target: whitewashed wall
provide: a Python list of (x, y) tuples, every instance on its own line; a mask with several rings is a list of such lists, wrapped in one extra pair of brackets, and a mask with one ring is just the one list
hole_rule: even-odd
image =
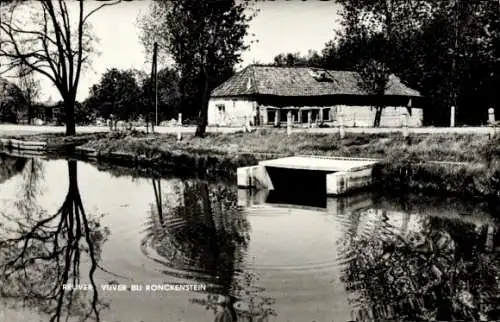
[[(253, 117), (256, 112), (256, 103), (245, 99), (237, 98), (211, 98), (209, 102), (208, 111), (208, 125), (229, 126), (243, 126), (245, 122), (245, 116), (248, 119), (253, 121)], [(226, 107), (224, 112), (219, 111), (218, 104), (222, 104)]]
[[(362, 106), (337, 106), (337, 113), (341, 112), (344, 116), (344, 126), (369, 127), (373, 126), (375, 117), (376, 110), (374, 107)], [(387, 106), (382, 111), (380, 126), (383, 127), (398, 127), (402, 125), (402, 114), (408, 114), (408, 109), (404, 106)], [(408, 119), (408, 126), (413, 127), (419, 127), (423, 125), (423, 108), (412, 108), (412, 112)]]
[[(257, 106), (256, 102), (240, 98), (213, 98), (209, 100), (208, 117), (208, 125), (231, 126), (242, 126), (245, 121), (245, 116), (252, 121), (255, 114)], [(343, 114), (344, 125), (350, 127), (372, 127), (374, 123), (376, 108), (368, 106), (338, 105), (324, 108), (330, 109), (330, 116), (329, 120), (324, 122), (336, 124), (338, 119), (339, 114)], [(407, 114), (409, 110), (404, 106), (388, 106), (383, 109), (381, 119), (380, 127), (400, 127), (402, 124), (402, 114)], [(408, 119), (408, 126), (413, 127), (419, 127), (423, 126), (423, 108), (412, 108), (412, 112)], [(266, 108), (275, 109), (275, 107), (268, 106), (260, 106), (261, 120), (266, 124), (268, 124)], [(307, 110), (320, 108), (317, 106), (302, 106), (300, 107), (289, 107), (289, 109)], [(223, 103), (225, 107), (225, 112), (220, 112), (216, 106)], [(281, 108), (281, 113), (286, 113), (287, 108)], [(295, 122), (300, 121), (296, 118)]]

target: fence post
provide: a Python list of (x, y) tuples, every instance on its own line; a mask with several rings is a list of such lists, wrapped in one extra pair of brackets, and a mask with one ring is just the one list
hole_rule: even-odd
[(408, 137), (409, 133), (408, 132), (408, 114), (406, 113), (402, 113), (401, 115), (402, 127), (402, 131), (403, 137)]
[(344, 121), (344, 115), (342, 114), (338, 114), (339, 128), (339, 135), (342, 140), (345, 136)]
[(450, 127), (455, 127), (455, 106), (451, 106), (450, 111)]
[(182, 138), (182, 134), (181, 132), (182, 126), (182, 113), (178, 113), (178, 128), (177, 139), (179, 142)]
[(495, 112), (493, 108), (489, 108), (488, 111), (488, 119), (487, 123), (491, 126), (492, 130), (491, 129), (490, 136), (491, 138), (495, 138), (497, 133), (495, 117)]
[(488, 111), (488, 123), (493, 124), (495, 121), (495, 110), (493, 108), (489, 108)]
[(288, 111), (287, 116), (287, 135), (290, 136), (292, 132), (292, 115), (291, 111)]

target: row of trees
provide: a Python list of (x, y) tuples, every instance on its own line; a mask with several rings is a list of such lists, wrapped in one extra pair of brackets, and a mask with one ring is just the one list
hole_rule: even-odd
[[(151, 110), (152, 82), (151, 77), (142, 71), (134, 70), (121, 70), (115, 68), (106, 70), (98, 83), (92, 86), (88, 97), (83, 103), (85, 110), (97, 117), (109, 118), (111, 114), (122, 120), (127, 120), (136, 119), (140, 116), (145, 117), (147, 112)], [(179, 77), (175, 70), (166, 68), (159, 71), (157, 75), (158, 105), (159, 120), (163, 120), (175, 118), (176, 114), (181, 111), (180, 105), (179, 82)]]
[(383, 92), (387, 85), (388, 75), (394, 73), (411, 87), (419, 90), (426, 99), (426, 123), (431, 124), (448, 124), (450, 106), (456, 106), (457, 121), (463, 124), (478, 124), (486, 119), (488, 107), (497, 107), (499, 100), (496, 89), (500, 83), (500, 5), (498, 1), (428, 0), (416, 1), (394, 0), (373, 0), (367, 1), (341, 0), (343, 29), (338, 34), (336, 39), (327, 43), (321, 52), (311, 52), (305, 56), (295, 53), (284, 53), (275, 57), (273, 64), (279, 66), (310, 66), (341, 70), (354, 70), (360, 72), (363, 84), (373, 93)]

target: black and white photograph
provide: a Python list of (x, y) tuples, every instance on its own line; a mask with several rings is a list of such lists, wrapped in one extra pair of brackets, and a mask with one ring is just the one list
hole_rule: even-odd
[(0, 322), (299, 322), (454, 321), (500, 321), (500, 121), (500, 0), (1, 0), (0, 5)]

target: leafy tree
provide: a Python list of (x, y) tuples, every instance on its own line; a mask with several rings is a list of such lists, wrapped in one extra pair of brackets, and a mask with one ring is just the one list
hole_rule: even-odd
[(63, 0), (42, 0), (37, 2), (13, 1), (1, 4), (0, 13), (0, 58), (5, 59), (8, 63), (3, 65), (2, 73), (14, 69), (21, 65), (25, 66), (29, 72), (33, 71), (41, 74), (48, 78), (58, 90), (64, 102), (66, 122), (66, 135), (75, 135), (75, 102), (82, 68), (88, 62), (93, 51), (94, 38), (90, 32), (88, 20), (90, 16), (105, 6), (114, 5), (119, 1), (101, 3), (86, 13), (84, 9), (84, 0), (74, 4), (78, 9), (74, 17), (67, 8), (69, 3)]
[(160, 49), (164, 49), (173, 59), (177, 69), (180, 73), (180, 90), (182, 94), (182, 105), (186, 107), (190, 116), (198, 112), (199, 122), (196, 132), (196, 136), (203, 136), (206, 130), (207, 122), (208, 103), (211, 90), (229, 78), (233, 73), (233, 66), (240, 61), (241, 51), (247, 48), (242, 40), (247, 33), (248, 23), (251, 18), (245, 11), (248, 3), (231, 0), (218, 1), (216, 5), (213, 1), (178, 0), (171, 1), (154, 1), (148, 14), (140, 18), (140, 24), (142, 31), (142, 41), (147, 51), (152, 50), (154, 41), (158, 43)]
[(290, 67), (301, 67), (305, 66), (310, 67), (322, 67), (323, 64), (322, 57), (317, 51), (310, 50), (307, 55), (301, 57), (300, 53), (281, 53), (274, 57), (273, 62), (273, 66)]
[[(395, 0), (390, 0), (370, 1), (361, 6), (358, 1), (348, 1), (344, 1), (344, 9), (342, 13), (345, 30), (343, 35), (346, 42), (356, 43), (375, 44), (375, 46), (367, 46), (361, 49), (364, 51), (362, 58), (357, 62), (357, 70), (360, 76), (359, 84), (370, 94), (378, 98), (374, 123), (374, 127), (380, 126), (381, 113), (384, 107), (383, 102), (383, 98), (388, 87), (389, 77), (391, 73), (390, 67), (393, 50), (393, 42), (396, 38), (394, 34), (395, 25), (393, 17), (394, 13), (394, 4)], [(373, 27), (373, 23), (380, 27), (378, 30)], [(367, 41), (367, 39), (374, 39), (375, 41)], [(371, 22), (372, 28), (368, 27)]]
[(370, 58), (369, 60), (363, 61), (359, 64), (358, 71), (359, 78), (358, 82), (361, 88), (365, 90), (370, 95), (376, 97), (376, 101), (374, 122), (373, 126), (379, 128), (380, 124), (382, 112), (385, 106), (384, 103), (384, 95), (390, 84), (389, 79), (390, 73), (385, 64)]
[(21, 90), (14, 84), (0, 77), (0, 122), (17, 123), (23, 113), (25, 113), (27, 109), (27, 104)]
[(450, 105), (455, 105), (457, 109), (457, 119), (463, 123), (477, 123), (486, 120), (486, 109), (492, 106), (498, 105), (498, 96), (495, 89), (499, 84), (498, 72), (499, 68), (499, 48), (500, 17), (498, 13), (500, 9), (498, 2), (492, 1), (471, 2), (459, 1), (454, 1), (446, 4), (438, 2), (434, 11), (433, 21), (423, 27), (420, 42), (424, 45), (419, 55), (424, 63), (421, 77), (426, 89), (433, 98), (437, 105), (448, 110)]
[[(166, 120), (172, 118), (176, 118), (177, 113), (181, 112), (180, 105), (181, 95), (179, 87), (179, 74), (173, 69), (169, 68), (165, 68), (158, 71), (157, 77), (158, 99), (158, 106), (159, 120)], [(150, 77), (147, 77), (142, 79), (141, 90), (141, 101), (143, 106), (143, 110), (146, 110), (149, 95), (151, 95), (152, 81)]]
[(75, 118), (76, 124), (83, 125), (88, 125), (94, 122), (96, 118), (95, 110), (94, 112), (91, 108), (91, 105), (89, 105), (86, 99), (83, 103), (77, 102), (75, 104)]
[[(384, 58), (388, 68), (410, 86), (420, 91), (427, 100), (426, 116), (438, 124), (446, 124), (449, 119), (449, 107), (454, 104), (457, 108), (457, 119), (464, 123), (479, 123), (486, 118), (486, 109), (498, 105), (498, 96), (495, 89), (499, 85), (500, 25), (500, 4), (496, 1), (481, 1), (473, 2), (460, 0), (448, 1), (434, 1), (374, 0), (368, 1), (340, 0), (344, 7), (343, 23), (344, 31), (339, 34), (338, 44), (330, 43), (324, 48), (323, 55), (327, 64), (351, 68), (356, 62), (365, 57), (375, 58), (380, 62), (380, 57)], [(385, 41), (374, 47), (372, 43), (378, 43), (381, 38)]]
[(89, 97), (87, 100), (87, 108), (95, 110), (97, 115), (109, 119), (111, 114), (122, 120), (129, 120), (136, 117), (139, 114), (140, 90), (132, 70), (120, 70), (113, 68), (107, 70), (102, 76), (99, 83), (91, 87)]

